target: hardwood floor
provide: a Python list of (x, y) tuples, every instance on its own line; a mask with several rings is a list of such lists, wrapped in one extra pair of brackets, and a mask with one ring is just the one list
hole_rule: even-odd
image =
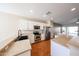
[(34, 44), (32, 44), (32, 56), (50, 56), (50, 40), (45, 40)]

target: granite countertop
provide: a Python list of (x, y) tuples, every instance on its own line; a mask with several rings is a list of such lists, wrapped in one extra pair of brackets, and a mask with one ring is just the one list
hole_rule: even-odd
[(68, 44), (73, 46), (77, 48), (79, 48), (79, 37), (73, 37), (68, 43)]
[(14, 56), (12, 55), (17, 55), (25, 51), (31, 50), (31, 46), (29, 40), (29, 39), (26, 40), (16, 41), (6, 52), (4, 55), (8, 55), (9, 57), (9, 55)]
[(53, 40), (53, 41), (66, 47), (68, 47), (68, 43), (70, 40), (70, 38), (65, 35), (61, 35), (59, 36), (54, 39)]
[(18, 35), (15, 35), (1, 42), (0, 43), (0, 51), (4, 50), (5, 47), (9, 45), (13, 42), (14, 42), (17, 36)]

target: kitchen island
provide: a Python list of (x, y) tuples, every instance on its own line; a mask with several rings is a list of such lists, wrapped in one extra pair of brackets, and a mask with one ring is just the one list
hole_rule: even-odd
[(79, 36), (78, 38), (71, 37), (73, 38), (71, 38), (65, 35), (61, 35), (56, 38), (51, 40), (51, 55), (54, 56), (79, 56), (79, 39), (78, 41)]

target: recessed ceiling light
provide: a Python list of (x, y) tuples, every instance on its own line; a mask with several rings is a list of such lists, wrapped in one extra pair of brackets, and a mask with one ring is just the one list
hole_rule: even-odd
[(33, 10), (28, 11), (32, 13), (33, 13)]
[(77, 8), (72, 8), (71, 11), (75, 11), (76, 9)]

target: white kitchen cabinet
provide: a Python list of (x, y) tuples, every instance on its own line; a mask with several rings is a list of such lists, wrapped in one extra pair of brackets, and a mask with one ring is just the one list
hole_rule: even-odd
[(31, 56), (31, 50), (28, 50), (24, 52), (16, 56)]
[(31, 44), (35, 42), (34, 37), (34, 36), (31, 32), (28, 36)]
[(69, 56), (70, 55), (70, 51), (69, 48), (66, 47), (62, 45), (52, 41), (51, 44), (51, 56)]
[(45, 40), (45, 34), (41, 34), (41, 40)]

